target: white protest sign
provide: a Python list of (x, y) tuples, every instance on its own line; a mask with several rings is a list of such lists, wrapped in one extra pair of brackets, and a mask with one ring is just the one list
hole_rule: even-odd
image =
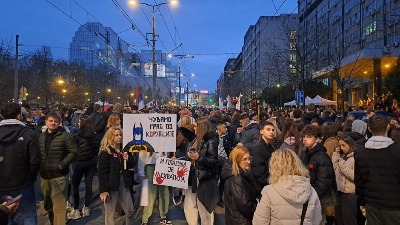
[(176, 152), (177, 118), (177, 114), (163, 114), (153, 113), (151, 114), (123, 114), (123, 143), (124, 149), (127, 149), (131, 152)]
[(159, 157), (156, 162), (154, 174), (153, 179), (153, 184), (159, 185), (170, 186), (178, 188), (188, 189), (188, 185), (189, 173), (191, 162), (183, 160), (174, 160), (167, 158), (163, 157)]

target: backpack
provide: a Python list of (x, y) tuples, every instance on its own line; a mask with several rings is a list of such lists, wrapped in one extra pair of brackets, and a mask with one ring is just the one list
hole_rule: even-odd
[(83, 114), (83, 113), (80, 112), (78, 113), (75, 112), (72, 116), (71, 122), (71, 126), (76, 128), (80, 128), (78, 126), (78, 123), (80, 119)]

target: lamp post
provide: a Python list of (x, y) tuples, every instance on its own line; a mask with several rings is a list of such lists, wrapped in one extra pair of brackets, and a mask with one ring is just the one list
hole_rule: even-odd
[(190, 55), (185, 55), (181, 54), (175, 55), (169, 54), (168, 57), (175, 57), (179, 58), (178, 65), (178, 87), (179, 89), (178, 94), (179, 92), (178, 98), (179, 106), (181, 106), (181, 75), (182, 77), (181, 72), (181, 60), (184, 58), (194, 58), (194, 56)]
[(178, 3), (177, 0), (171, 0), (170, 2), (166, 2), (155, 4), (150, 4), (146, 3), (138, 2), (135, 0), (130, 0), (128, 4), (133, 5), (142, 4), (152, 8), (152, 70), (153, 74), (152, 84), (152, 99), (154, 104), (157, 105), (157, 95), (156, 90), (157, 92), (156, 85), (157, 71), (156, 56), (155, 58), (156, 51), (156, 47), (155, 42), (156, 44), (156, 40), (155, 21), (155, 13), (159, 7), (159, 6), (164, 5), (169, 3), (173, 5), (175, 5)]
[(186, 107), (190, 106), (189, 105), (189, 87), (190, 77), (194, 77), (195, 75), (196, 74), (192, 74), (187, 76), (186, 92)]

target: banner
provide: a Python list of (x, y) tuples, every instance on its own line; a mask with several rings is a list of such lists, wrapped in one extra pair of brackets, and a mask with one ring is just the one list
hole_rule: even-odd
[(123, 130), (123, 142), (124, 150), (129, 150), (129, 152), (176, 152), (176, 146), (177, 114), (165, 114), (153, 113), (151, 114), (123, 114), (123, 119), (124, 123)]
[(167, 158), (163, 157), (159, 157), (156, 162), (154, 174), (153, 179), (153, 184), (160, 185), (176, 187), (177, 188), (188, 189), (188, 185), (189, 173), (191, 162), (183, 160), (174, 160)]
[[(152, 63), (144, 63), (144, 70), (145, 76), (153, 76), (153, 67)], [(165, 77), (165, 65), (161, 64), (157, 64), (157, 77)]]

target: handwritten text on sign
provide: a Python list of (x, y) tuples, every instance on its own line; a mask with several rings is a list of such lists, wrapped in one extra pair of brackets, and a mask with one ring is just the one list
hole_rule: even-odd
[(153, 179), (153, 184), (159, 185), (170, 186), (174, 187), (179, 188), (187, 189), (188, 187), (189, 172), (191, 163), (190, 161), (178, 160), (172, 160), (168, 158), (161, 157), (157, 159)]

